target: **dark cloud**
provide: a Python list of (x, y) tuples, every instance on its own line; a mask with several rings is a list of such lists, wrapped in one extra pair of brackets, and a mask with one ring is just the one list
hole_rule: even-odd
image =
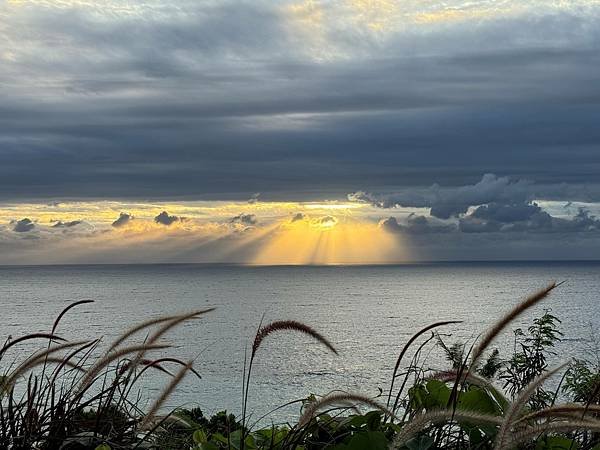
[(177, 216), (173, 215), (169, 215), (167, 211), (163, 211), (155, 217), (154, 220), (157, 223), (168, 226), (175, 222), (179, 221), (181, 219)]
[(456, 231), (457, 227), (453, 224), (444, 223), (421, 215), (411, 214), (406, 218), (406, 223), (399, 223), (396, 217), (391, 217), (383, 219), (379, 222), (379, 226), (387, 231), (394, 233), (399, 232), (404, 233), (417, 234), (440, 233), (446, 233)]
[(307, 216), (303, 213), (299, 212), (292, 217), (291, 222), (295, 222), (304, 220), (306, 217)]
[(249, 204), (253, 204), (258, 202), (260, 195), (260, 193), (254, 193), (248, 201)]
[(460, 219), (459, 223), (459, 227), (462, 232), (472, 233), (481, 232), (510, 231), (541, 230), (548, 230), (552, 228), (553, 219), (548, 213), (544, 211), (535, 203), (503, 204), (495, 203), (479, 206), (470, 214)]
[(75, 220), (71, 221), (63, 222), (59, 220), (51, 227), (56, 228), (70, 228), (80, 224), (84, 221), (80, 220)]
[(600, 219), (593, 215), (591, 215), (589, 211), (581, 207), (578, 212), (572, 220), (565, 220), (555, 219), (555, 225), (558, 229), (573, 231), (600, 231)]
[(468, 216), (460, 219), (459, 224), (459, 230), (464, 233), (483, 233), (496, 232), (501, 230), (501, 224), (497, 222), (479, 219), (475, 217)]
[(446, 219), (466, 213), (469, 207), (492, 202), (517, 203), (528, 200), (535, 195), (535, 187), (532, 182), (525, 180), (512, 180), (508, 177), (499, 177), (493, 174), (485, 174), (480, 181), (473, 185), (443, 188), (436, 184), (427, 189), (419, 190), (408, 190), (404, 192), (391, 194), (375, 195), (359, 191), (348, 196), (349, 200), (368, 202), (382, 208), (390, 208), (398, 206), (406, 207), (431, 208), (431, 215), (442, 219)]
[(135, 218), (131, 215), (127, 213), (123, 212), (121, 212), (118, 218), (113, 222), (112, 221), (112, 226), (117, 228), (122, 227), (129, 223), (130, 221), (134, 219)]
[(534, 203), (501, 205), (496, 203), (479, 206), (470, 214), (459, 220), (459, 230), (466, 233), (503, 232), (557, 232), (561, 233), (568, 232), (591, 232), (600, 230), (600, 220), (581, 207), (575, 216), (571, 218), (564, 218), (554, 217)]
[(556, 217), (541, 208), (538, 204), (531, 202), (503, 204), (495, 202), (475, 207), (467, 214), (461, 216), (457, 222), (440, 220), (433, 216), (420, 215), (412, 213), (402, 223), (395, 217), (390, 217), (379, 222), (379, 226), (391, 232), (397, 232), (415, 234), (427, 234), (431, 233), (440, 234), (460, 231), (462, 233), (494, 233), (503, 232), (552, 233), (595, 232), (600, 230), (600, 220), (584, 208), (580, 208), (575, 216), (569, 217)]
[(253, 214), (246, 214), (242, 213), (230, 219), (231, 224), (232, 223), (241, 223), (247, 225), (254, 225), (257, 223), (257, 219), (255, 215)]
[(35, 227), (35, 223), (28, 218), (24, 218), (22, 219), (14, 222), (13, 231), (21, 233), (22, 232), (27, 232), (33, 230)]
[(506, 223), (529, 220), (542, 213), (542, 209), (535, 203), (507, 204), (503, 204), (495, 202), (480, 206), (474, 210), (471, 216), (474, 217), (487, 220), (494, 220), (500, 222)]

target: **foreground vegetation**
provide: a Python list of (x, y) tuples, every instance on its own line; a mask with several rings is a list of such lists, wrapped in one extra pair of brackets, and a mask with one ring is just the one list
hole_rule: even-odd
[[(200, 408), (176, 410), (163, 415), (164, 403), (185, 375), (201, 377), (190, 362), (171, 357), (154, 358), (149, 356), (169, 347), (162, 341), (168, 332), (182, 323), (210, 313), (210, 309), (150, 320), (128, 330), (105, 349), (100, 349), (100, 341), (66, 341), (59, 335), (60, 321), (72, 308), (81, 307), (90, 301), (75, 302), (60, 313), (49, 333), (36, 333), (6, 341), (0, 350), (0, 449), (114, 450), (119, 449), (215, 450), (222, 449), (333, 449), (337, 450), (384, 449), (496, 449), (575, 450), (600, 449), (600, 365), (596, 352), (586, 359), (575, 359), (551, 368), (547, 360), (556, 360), (555, 344), (561, 340), (560, 320), (547, 310), (526, 329), (514, 330), (514, 352), (505, 356), (490, 346), (496, 337), (507, 330), (514, 319), (549, 295), (557, 285), (553, 284), (522, 301), (496, 323), (473, 344), (447, 343), (438, 331), (455, 321), (437, 322), (424, 328), (412, 337), (401, 350), (395, 363), (388, 390), (376, 398), (338, 391), (323, 397), (312, 396), (298, 402), (300, 416), (297, 422), (257, 429), (249, 423), (246, 407), (252, 388), (252, 368), (264, 340), (282, 331), (302, 333), (320, 342), (326, 351), (336, 352), (335, 346), (323, 336), (305, 324), (293, 321), (278, 321), (259, 327), (245, 369), (243, 388), (243, 409), (239, 417), (223, 412), (206, 418)], [(136, 405), (137, 382), (150, 369), (171, 377), (168, 386), (145, 412)], [(448, 358), (448, 370), (440, 372), (430, 369), (424, 356), (431, 346), (440, 346)], [(28, 341), (44, 341), (42, 349), (19, 361), (8, 360), (6, 356)], [(130, 344), (139, 335), (146, 335), (141, 344)]]

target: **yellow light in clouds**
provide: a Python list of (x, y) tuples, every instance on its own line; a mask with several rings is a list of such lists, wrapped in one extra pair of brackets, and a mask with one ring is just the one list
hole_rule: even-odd
[[(228, 262), (271, 265), (284, 264), (369, 264), (403, 262), (409, 260), (408, 242), (402, 241), (402, 236), (390, 234), (375, 224), (379, 212), (367, 204), (338, 201), (284, 202), (213, 202), (197, 201), (174, 203), (152, 203), (107, 201), (86, 202), (0, 204), (0, 238), (11, 239), (15, 246), (10, 260), (22, 263), (136, 262)], [(22, 235), (13, 231), (14, 221), (28, 218), (36, 224), (32, 232), (39, 240), (22, 240)], [(155, 218), (163, 210), (182, 219), (167, 226), (156, 223)], [(120, 227), (110, 226), (123, 211), (135, 218)], [(255, 215), (255, 223), (249, 224), (231, 220), (242, 213)], [(71, 227), (55, 228), (56, 222), (80, 221), (81, 224)], [(6, 253), (0, 256), (0, 261), (9, 259)]]
[(322, 218), (281, 222), (259, 249), (251, 263), (259, 265), (268, 265), (289, 264), (293, 265), (308, 264), (375, 264), (401, 262), (408, 260), (408, 255), (398, 236), (391, 235), (383, 229), (372, 223), (362, 222), (347, 218), (341, 220), (330, 216)]

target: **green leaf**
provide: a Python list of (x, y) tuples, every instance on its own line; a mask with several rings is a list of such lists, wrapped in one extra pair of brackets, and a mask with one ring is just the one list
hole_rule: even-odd
[(240, 449), (241, 447), (241, 440), (242, 430), (238, 430), (231, 432), (229, 435), (229, 440), (231, 444), (232, 447), (236, 449)]
[(487, 391), (476, 387), (472, 387), (466, 392), (462, 392), (459, 396), (458, 407), (463, 410), (493, 415), (500, 415), (501, 412), (496, 402)]
[(194, 442), (198, 444), (206, 443), (208, 440), (206, 434), (203, 430), (197, 430), (193, 433), (192, 437)]
[(211, 440), (219, 443), (228, 444), (228, 440), (225, 436), (220, 433), (213, 433), (211, 436)]
[(382, 413), (379, 411), (371, 411), (366, 414), (365, 415), (366, 423), (368, 430), (373, 431), (378, 431), (380, 427), (381, 423), (381, 419)]
[(367, 423), (367, 417), (364, 415), (355, 415), (350, 417), (346, 423), (348, 425), (356, 428), (360, 428), (361, 427)]
[(250, 435), (249, 435), (245, 438), (244, 443), (245, 441), (245, 449), (251, 450), (257, 448), (254, 436)]
[(218, 446), (210, 442), (200, 443), (199, 448), (201, 450), (219, 450), (219, 448)]
[(347, 445), (343, 447), (346, 450), (363, 450), (367, 449), (372, 450), (388, 450), (388, 442), (383, 432), (377, 431), (365, 431), (354, 434)]
[(580, 448), (578, 444), (572, 440), (563, 437), (557, 436), (548, 436), (538, 440), (536, 444), (535, 450), (576, 450)]
[(445, 408), (447, 405), (450, 398), (451, 393), (451, 389), (443, 382), (438, 380), (432, 379), (427, 382), (426, 387), (428, 394), (427, 398), (425, 399), (424, 406), (429, 409), (436, 408)]

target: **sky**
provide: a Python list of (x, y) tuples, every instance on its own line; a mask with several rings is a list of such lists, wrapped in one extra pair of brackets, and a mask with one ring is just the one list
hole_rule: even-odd
[(439, 260), (597, 259), (600, 248), (600, 0), (551, 1), (271, 0), (234, 1), (6, 0), (0, 3), (0, 264), (183, 262), (228, 262), (254, 264), (386, 263)]

